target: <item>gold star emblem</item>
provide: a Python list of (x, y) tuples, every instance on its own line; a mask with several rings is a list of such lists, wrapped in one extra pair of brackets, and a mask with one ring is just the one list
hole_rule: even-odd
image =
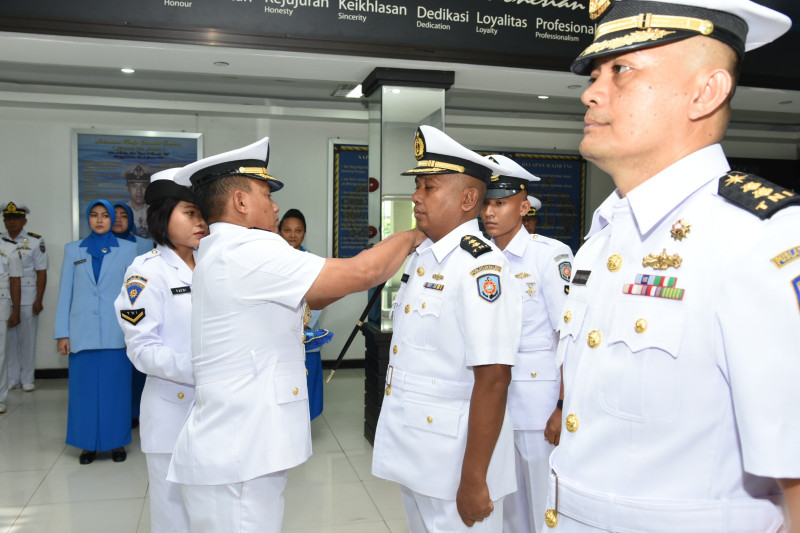
[(729, 186), (733, 184), (738, 184), (742, 183), (744, 179), (743, 176), (729, 174), (728, 173), (727, 178), (725, 185)]

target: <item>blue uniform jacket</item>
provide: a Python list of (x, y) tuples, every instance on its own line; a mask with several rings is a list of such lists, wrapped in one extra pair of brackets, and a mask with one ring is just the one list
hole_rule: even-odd
[(56, 311), (54, 333), (56, 339), (68, 337), (70, 341), (70, 352), (76, 352), (92, 349), (112, 349), (125, 348), (124, 337), (116, 318), (114, 300), (119, 294), (124, 278), (124, 273), (137, 254), (137, 245), (129, 241), (118, 240), (119, 247), (112, 247), (110, 252), (104, 257), (98, 281), (95, 282), (92, 266), (92, 257), (87, 253), (87, 249), (79, 247), (81, 240), (66, 244), (60, 282), (58, 302)]

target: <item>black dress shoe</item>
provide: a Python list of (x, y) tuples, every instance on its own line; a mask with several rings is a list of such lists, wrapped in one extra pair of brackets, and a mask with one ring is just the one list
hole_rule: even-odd
[(90, 464), (95, 460), (96, 456), (96, 451), (88, 451), (84, 450), (80, 455), (79, 459), (79, 463), (82, 465)]
[(118, 448), (113, 450), (112, 451), (112, 461), (117, 462), (123, 462), (126, 460), (127, 456), (126, 450), (123, 448)]

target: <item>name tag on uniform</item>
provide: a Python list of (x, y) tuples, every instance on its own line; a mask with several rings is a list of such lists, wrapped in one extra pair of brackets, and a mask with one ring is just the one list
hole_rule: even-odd
[(577, 270), (573, 278), (572, 284), (579, 285), (586, 285), (588, 281), (591, 271), (581, 270)]
[(88, 260), (84, 258), (84, 259), (79, 260), (74, 262), (73, 264), (76, 265), (78, 265), (87, 261)]
[(191, 287), (189, 286), (184, 286), (182, 287), (178, 287), (172, 288), (170, 289), (173, 295), (177, 295), (181, 294), (190, 293), (191, 291)]

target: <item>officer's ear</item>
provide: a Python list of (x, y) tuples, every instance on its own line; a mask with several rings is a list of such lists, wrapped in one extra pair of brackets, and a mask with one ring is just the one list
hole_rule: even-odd
[(234, 211), (242, 215), (247, 215), (249, 210), (248, 209), (248, 198), (246, 192), (240, 189), (235, 189), (231, 197), (232, 202)]
[(462, 203), (462, 210), (466, 212), (472, 211), (478, 204), (478, 200), (482, 198), (482, 196), (479, 192), (477, 188), (472, 187), (468, 187), (463, 190)]

